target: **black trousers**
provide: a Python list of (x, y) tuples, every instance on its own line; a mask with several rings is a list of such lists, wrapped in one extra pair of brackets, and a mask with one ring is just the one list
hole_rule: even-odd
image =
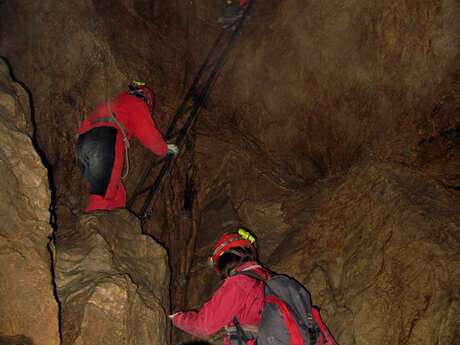
[(115, 148), (117, 129), (110, 127), (97, 127), (79, 136), (76, 143), (75, 150), (76, 158), (79, 166), (83, 174), (90, 184), (91, 188), (91, 194), (104, 196), (110, 181), (114, 163), (115, 155)]

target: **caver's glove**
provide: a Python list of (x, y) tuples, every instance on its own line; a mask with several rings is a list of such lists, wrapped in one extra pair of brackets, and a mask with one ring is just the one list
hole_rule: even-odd
[(178, 149), (177, 145), (173, 144), (167, 144), (168, 153), (170, 154), (177, 155), (179, 152), (179, 147)]
[(176, 315), (180, 314), (180, 312), (176, 312), (176, 313), (169, 315), (168, 316), (169, 319), (173, 319)]

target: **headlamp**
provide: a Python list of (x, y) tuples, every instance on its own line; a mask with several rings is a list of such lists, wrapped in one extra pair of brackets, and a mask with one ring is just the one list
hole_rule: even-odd
[(133, 91), (141, 87), (146, 85), (147, 84), (143, 81), (137, 80), (133, 80), (128, 86), (129, 90)]
[(240, 256), (240, 253), (238, 251), (234, 251), (233, 248), (240, 247), (254, 247), (253, 249), (255, 250), (255, 246), (256, 238), (248, 231), (243, 228), (238, 228), (236, 232), (223, 234), (217, 242), (212, 249), (212, 253), (209, 259), (209, 263), (211, 267), (212, 265), (217, 273), (217, 269), (216, 265), (219, 257), (225, 253), (230, 252), (236, 255)]
[(243, 238), (247, 240), (252, 244), (254, 244), (256, 241), (255, 237), (250, 233), (242, 228), (239, 228), (238, 230), (238, 234)]

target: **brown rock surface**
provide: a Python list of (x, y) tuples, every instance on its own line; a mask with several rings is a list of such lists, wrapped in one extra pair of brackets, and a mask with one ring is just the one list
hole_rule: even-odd
[[(245, 37), (239, 44), (219, 86), (215, 112), (199, 124), (205, 135), (220, 141), (234, 142), (231, 147), (244, 155), (254, 149), (254, 144), (262, 149), (264, 159), (275, 159), (282, 169), (284, 177), (295, 174), (306, 180), (322, 178), (345, 170), (357, 161), (369, 158), (411, 164), (423, 154), (418, 145), (422, 140), (439, 136), (443, 131), (455, 129), (459, 124), (459, 72), (458, 53), (460, 6), (456, 0), (429, 0), (422, 3), (396, 0), (383, 2), (364, 0), (353, 1), (305, 2), (288, 0), (264, 5), (259, 3)], [(243, 143), (248, 149), (240, 147), (240, 136), (251, 139)], [(257, 165), (261, 165), (262, 156), (255, 152)], [(450, 103), (452, 112), (445, 109)]]
[[(401, 202), (423, 194), (416, 186), (426, 186), (430, 194), (423, 196), (448, 204), (447, 209), (453, 209), (459, 188), (460, 98), (459, 42), (460, 38), (460, 4), (457, 0), (390, 1), (362, 0), (330, 1), (259, 1), (209, 101), (187, 143), (188, 153), (181, 155), (155, 204), (154, 218), (144, 227), (168, 247), (174, 272), (172, 300), (175, 307), (199, 305), (218, 283), (202, 284), (213, 276), (201, 274), (209, 246), (227, 222), (242, 222), (257, 232), (261, 245), (261, 257), (265, 261), (280, 255), (279, 243), (290, 237), (303, 244), (318, 235), (309, 225), (313, 216), (323, 215), (321, 227), (335, 228), (334, 217), (327, 213), (328, 206), (349, 216), (348, 204), (360, 201), (360, 190), (373, 182), (373, 168), (377, 185), (393, 194), (402, 186)], [(198, 2), (169, 1), (161, 2), (117, 0), (112, 2), (47, 0), (38, 2), (0, 2), (0, 49), (11, 61), (19, 77), (29, 85), (34, 96), (39, 142), (52, 166), (57, 190), (56, 204), (59, 224), (66, 228), (76, 221), (86, 192), (81, 177), (73, 163), (74, 129), (80, 119), (99, 102), (115, 93), (132, 78), (143, 78), (154, 84), (159, 96), (157, 122), (162, 130), (166, 127), (191, 74), (216, 34), (217, 1), (209, 0)], [(345, 341), (367, 342), (372, 336), (360, 318), (351, 327), (350, 314), (338, 308), (336, 302), (319, 294), (318, 300), (325, 311), (338, 311), (331, 323), (334, 331)], [(414, 310), (422, 310), (427, 303), (421, 298), (401, 307), (398, 327), (391, 328), (397, 344), (422, 344), (430, 342), (431, 338), (419, 339), (422, 316), (417, 323)], [(129, 194), (150, 156), (134, 145), (132, 170), (126, 186)], [(408, 277), (385, 272), (375, 285), (392, 292), (396, 283), (411, 284)], [(387, 214), (385, 194), (371, 194), (376, 219), (383, 219)], [(398, 209), (392, 215), (398, 227), (394, 238), (405, 242), (400, 233), (407, 215)], [(446, 219), (442, 209), (421, 210), (414, 207), (411, 214), (424, 214), (431, 219)], [(373, 271), (359, 260), (348, 259), (351, 271), (364, 275)], [(328, 230), (326, 245), (339, 251), (329, 257), (344, 255)], [(354, 311), (361, 319), (372, 319), (372, 311), (368, 306)], [(355, 287), (351, 285), (336, 292), (352, 301)], [(376, 329), (375, 344), (386, 345), (388, 335)], [(371, 288), (362, 293), (369, 305), (377, 299)], [(377, 243), (381, 243), (380, 231), (366, 233)], [(293, 269), (292, 273), (307, 283), (306, 272)], [(286, 262), (295, 262), (304, 256), (296, 251)], [(458, 286), (456, 272), (444, 280)], [(353, 185), (356, 178), (354, 193), (347, 193), (343, 184)], [(434, 328), (452, 323), (432, 319)], [(348, 229), (350, 236), (362, 236), (358, 233)], [(340, 272), (331, 263), (330, 272)], [(388, 236), (387, 225), (379, 225)], [(312, 287), (316, 297), (321, 289)], [(343, 233), (336, 241), (346, 241)], [(357, 174), (357, 167), (368, 175)], [(403, 251), (397, 255), (407, 261)], [(427, 291), (420, 285), (421, 295)], [(379, 317), (391, 315), (385, 311)], [(372, 168), (365, 163), (372, 160)]]
[[(321, 307), (323, 317), (340, 344), (456, 344), (459, 332), (460, 290), (460, 200), (435, 181), (416, 171), (397, 164), (365, 163), (354, 167), (346, 174), (325, 180), (315, 186), (262, 203), (258, 202), (252, 207), (265, 210), (269, 216), (276, 210), (276, 222), (260, 213), (253, 212), (248, 219), (257, 226), (256, 231), (264, 263), (275, 272), (287, 273), (300, 281), (311, 291), (314, 304)], [(198, 307), (209, 296), (219, 283), (211, 273), (200, 266), (213, 239), (206, 241), (199, 235), (205, 249), (197, 260), (189, 287), (189, 307)], [(211, 280), (212, 284), (203, 287), (202, 280)], [(285, 231), (277, 227), (281, 223)], [(260, 224), (268, 224), (264, 229)], [(272, 242), (265, 240), (275, 238)]]
[(166, 318), (169, 308), (169, 270), (166, 250), (150, 236), (141, 233), (139, 220), (125, 209), (108, 213), (98, 213), (81, 216), (74, 225), (60, 229), (56, 239), (56, 282), (61, 309), (61, 328), (63, 345), (110, 344), (166, 344), (167, 329)]
[(418, 172), (398, 165), (378, 164), (363, 164), (352, 169), (346, 176), (320, 189), (316, 211), (301, 210), (308, 201), (299, 199), (284, 205), (286, 218), (295, 230), (283, 239), (270, 261), (275, 270), (286, 271), (308, 286), (312, 293), (314, 302), (323, 307), (324, 316), (342, 344), (455, 344), (458, 340), (460, 303), (460, 210), (458, 198), (453, 197), (441, 186)]
[(0, 230), (0, 342), (20, 339), (26, 344), (47, 345), (56, 345), (60, 343), (58, 325), (58, 308), (52, 280), (51, 257), (47, 247), (52, 230), (49, 221), (50, 194), (47, 171), (34, 148), (31, 138), (30, 107), (26, 92), (20, 85), (12, 80), (7, 65), (0, 58), (0, 177), (0, 212), (2, 219)]

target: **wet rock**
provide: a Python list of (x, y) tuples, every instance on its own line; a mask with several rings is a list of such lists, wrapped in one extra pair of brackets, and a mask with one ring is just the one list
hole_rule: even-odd
[(0, 213), (2, 217), (0, 228), (0, 288), (0, 341), (9, 344), (28, 344), (51, 345), (59, 344), (58, 317), (58, 308), (52, 280), (51, 257), (47, 247), (52, 230), (49, 221), (50, 194), (47, 171), (35, 149), (29, 136), (31, 125), (29, 121), (30, 109), (24, 89), (12, 80), (5, 62), (0, 59), (0, 173), (1, 177), (0, 182)]
[(113, 212), (82, 215), (75, 224), (59, 230), (56, 242), (56, 281), (61, 308), (61, 320), (63, 345), (106, 344), (166, 344), (167, 329), (165, 324), (169, 306), (168, 288), (169, 284), (169, 270), (166, 250), (150, 236), (141, 233), (140, 224), (137, 218), (125, 210), (118, 210)]

